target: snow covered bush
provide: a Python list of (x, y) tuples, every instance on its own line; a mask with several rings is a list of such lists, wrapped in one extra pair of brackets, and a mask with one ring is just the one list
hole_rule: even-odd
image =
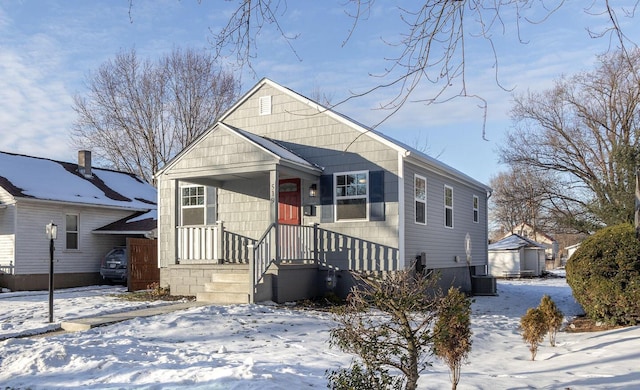
[(520, 324), (524, 341), (529, 345), (529, 349), (531, 353), (531, 360), (534, 360), (537, 353), (538, 345), (544, 338), (547, 332), (547, 326), (544, 315), (539, 308), (529, 308), (526, 313), (521, 319)]
[(592, 319), (614, 325), (634, 325), (640, 323), (640, 242), (635, 236), (635, 228), (630, 224), (622, 224), (602, 229), (586, 239), (568, 261), (566, 267), (567, 282), (571, 288), (575, 298), (581, 305), (587, 315)]
[[(426, 358), (433, 352), (433, 334), (432, 329), (437, 318), (442, 300), (442, 293), (437, 287), (437, 278), (414, 273), (412, 269), (378, 275), (354, 273), (354, 277), (360, 282), (359, 286), (353, 288), (346, 304), (333, 312), (338, 326), (330, 331), (331, 344), (338, 347), (342, 350), (357, 355), (359, 360), (346, 369), (328, 372), (329, 387), (333, 389), (388, 388), (412, 390), (416, 389), (420, 373), (429, 363)], [(443, 335), (443, 343), (453, 341), (445, 340)]]
[(556, 336), (563, 322), (564, 316), (561, 310), (557, 307), (555, 303), (551, 298), (551, 297), (545, 294), (542, 298), (538, 308), (544, 316), (547, 327), (547, 332), (549, 335), (549, 341), (551, 346), (554, 347), (556, 346)]

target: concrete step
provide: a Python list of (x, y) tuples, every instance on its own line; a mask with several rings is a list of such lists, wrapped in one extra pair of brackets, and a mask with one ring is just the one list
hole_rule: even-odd
[(221, 283), (242, 283), (249, 284), (249, 276), (248, 272), (243, 273), (239, 273), (235, 272), (234, 273), (224, 272), (214, 272), (211, 277), (211, 282), (216, 283), (220, 282)]
[(243, 293), (247, 293), (249, 290), (249, 282), (245, 281), (241, 283), (213, 282), (205, 283), (204, 288), (204, 292), (222, 292)]
[(195, 299), (199, 302), (205, 302), (217, 304), (240, 304), (249, 303), (249, 294), (246, 292), (242, 293), (228, 292), (198, 292)]

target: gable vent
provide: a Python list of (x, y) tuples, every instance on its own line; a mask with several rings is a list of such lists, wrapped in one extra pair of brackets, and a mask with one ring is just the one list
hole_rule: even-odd
[(270, 115), (271, 113), (271, 96), (263, 96), (259, 98), (259, 115)]

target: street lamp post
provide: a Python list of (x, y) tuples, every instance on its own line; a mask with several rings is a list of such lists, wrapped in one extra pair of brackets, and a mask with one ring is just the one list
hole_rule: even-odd
[(49, 323), (53, 323), (53, 302), (54, 280), (54, 241), (57, 237), (57, 226), (52, 221), (46, 225), (46, 234), (49, 241), (49, 251), (50, 255), (49, 272)]

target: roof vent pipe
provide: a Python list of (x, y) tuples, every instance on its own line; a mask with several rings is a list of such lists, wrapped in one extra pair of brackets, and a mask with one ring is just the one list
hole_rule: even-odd
[(85, 178), (92, 178), (92, 170), (91, 151), (87, 150), (80, 150), (78, 153), (78, 169), (79, 173), (83, 174)]

